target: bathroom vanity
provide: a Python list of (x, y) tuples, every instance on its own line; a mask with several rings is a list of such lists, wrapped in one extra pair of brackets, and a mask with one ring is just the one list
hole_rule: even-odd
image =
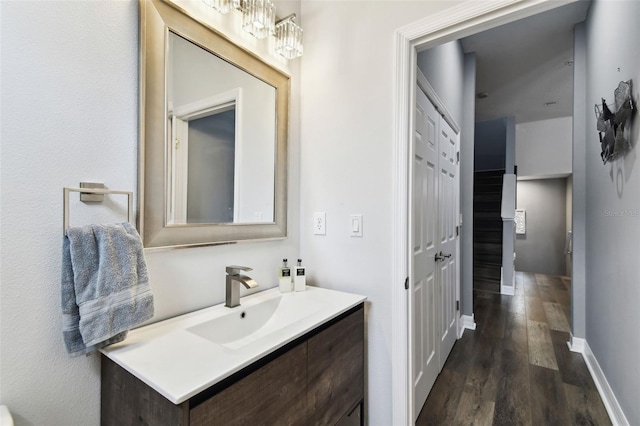
[(230, 424), (267, 425), (363, 425), (364, 369), (364, 297), (330, 290), (311, 287), (306, 292), (281, 294), (276, 288), (242, 298), (240, 306), (230, 309), (221, 305), (184, 315), (134, 330), (124, 342), (103, 349), (102, 367), (101, 424), (106, 425), (138, 424), (159, 425), (226, 425)]

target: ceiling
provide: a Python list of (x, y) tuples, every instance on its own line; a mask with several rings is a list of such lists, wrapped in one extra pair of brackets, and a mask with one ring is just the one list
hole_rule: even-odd
[(516, 116), (516, 123), (521, 123), (568, 116), (572, 116), (573, 102), (573, 28), (575, 24), (584, 21), (590, 2), (583, 0), (495, 28), (461, 39), (464, 53), (475, 52), (477, 61), (476, 93), (486, 93), (487, 97), (483, 99), (476, 97), (476, 121), (490, 120), (510, 116)]

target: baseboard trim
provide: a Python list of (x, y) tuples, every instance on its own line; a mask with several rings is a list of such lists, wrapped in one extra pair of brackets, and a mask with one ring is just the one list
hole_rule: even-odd
[(463, 336), (462, 335), (465, 329), (474, 330), (476, 329), (476, 325), (474, 317), (474, 313), (470, 315), (462, 315), (460, 318), (460, 325), (459, 338)]
[(515, 294), (515, 273), (514, 276), (514, 281), (511, 286), (505, 284), (504, 282), (503, 267), (501, 267), (500, 282), (500, 293), (506, 295), (514, 296)]
[(578, 339), (583, 341), (584, 345), (582, 354), (593, 379), (613, 425), (626, 426), (630, 425), (615, 395), (608, 382), (604, 373), (589, 346), (587, 341), (583, 339)]
[(570, 341), (567, 342), (570, 351), (573, 352), (580, 353), (584, 355), (586, 341), (582, 338), (578, 338), (570, 334)]
[(503, 285), (501, 283), (501, 294), (513, 296), (515, 295), (515, 290), (513, 286)]

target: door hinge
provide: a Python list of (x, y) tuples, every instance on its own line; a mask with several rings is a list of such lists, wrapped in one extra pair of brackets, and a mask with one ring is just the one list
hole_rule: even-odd
[(456, 156), (457, 163), (461, 162), (460, 161), (460, 153), (461, 152), (457, 151)]
[(460, 311), (460, 301), (456, 301), (456, 311)]
[(405, 289), (408, 290), (409, 288), (409, 277), (406, 277), (404, 284)]
[(460, 234), (460, 226), (458, 226), (460, 225), (456, 226), (456, 236), (459, 236)]

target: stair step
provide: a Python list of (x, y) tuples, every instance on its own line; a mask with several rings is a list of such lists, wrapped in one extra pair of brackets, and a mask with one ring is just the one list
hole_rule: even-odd
[(479, 291), (495, 293), (500, 293), (500, 282), (498, 281), (490, 280), (474, 279), (473, 286), (474, 291)]
[(492, 267), (474, 267), (474, 278), (476, 277), (484, 279), (493, 280), (500, 280), (500, 269)]
[(501, 169), (481, 170), (475, 170), (474, 173), (475, 176), (500, 176), (504, 175), (506, 169), (502, 168)]
[(499, 192), (480, 192), (482, 193), (478, 193), (474, 194), (474, 202), (477, 201), (500, 201), (501, 199), (501, 193)]
[(501, 211), (486, 209), (479, 209), (475, 208), (474, 211), (474, 219), (486, 220), (497, 223), (502, 223)]
[(497, 230), (493, 231), (489, 229), (483, 230), (478, 229), (476, 232), (474, 229), (474, 242), (481, 243), (491, 243), (502, 244), (503, 234), (501, 230)]
[(483, 263), (492, 264), (498, 266), (502, 265), (502, 254), (500, 250), (500, 252), (490, 251), (492, 252), (484, 251), (478, 251), (474, 253), (474, 263)]
[(501, 212), (502, 193), (504, 169), (487, 171), (476, 171), (474, 175), (473, 226), (473, 248), (474, 252), (473, 271), (474, 290), (495, 292), (500, 293), (500, 279), (502, 259), (502, 249), (503, 227)]
[(474, 222), (474, 228), (478, 226), (478, 230), (502, 230), (503, 226), (503, 223), (501, 219), (489, 219), (477, 218), (479, 219), (474, 219), (473, 224)]
[(481, 252), (502, 253), (502, 245), (501, 241), (497, 242), (483, 242), (474, 240), (473, 244), (473, 248), (474, 252)]

